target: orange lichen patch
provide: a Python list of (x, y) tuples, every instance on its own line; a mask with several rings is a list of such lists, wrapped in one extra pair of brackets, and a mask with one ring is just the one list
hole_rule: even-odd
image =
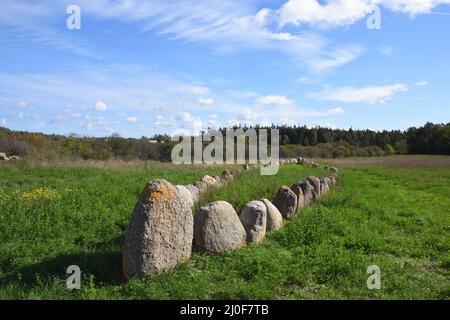
[(173, 188), (167, 181), (158, 181), (160, 182), (150, 183), (145, 189), (145, 191), (149, 196), (151, 200), (165, 200), (169, 199), (173, 197), (173, 190), (171, 190), (171, 186)]

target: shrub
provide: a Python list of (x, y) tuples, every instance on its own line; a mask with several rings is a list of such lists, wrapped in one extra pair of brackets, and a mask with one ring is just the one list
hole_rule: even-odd
[(395, 150), (394, 149), (390, 144), (386, 144), (384, 148), (385, 155), (387, 155), (387, 156), (395, 154)]

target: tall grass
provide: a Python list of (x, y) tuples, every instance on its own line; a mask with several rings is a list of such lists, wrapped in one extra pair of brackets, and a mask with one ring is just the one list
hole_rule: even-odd
[[(300, 212), (279, 231), (270, 232), (262, 244), (247, 246), (241, 250), (220, 255), (197, 253), (174, 270), (140, 280), (124, 281), (120, 268), (124, 232), (133, 207), (145, 183), (150, 179), (163, 177), (174, 183), (191, 183), (205, 174), (219, 174), (223, 168), (186, 168), (169, 166), (121, 169), (63, 166), (25, 166), (21, 168), (7, 165), (0, 168), (0, 299), (43, 299), (221, 299), (346, 299), (351, 298), (426, 299), (449, 298), (448, 282), (450, 261), (448, 229), (450, 225), (449, 169), (399, 169), (381, 168), (343, 169), (337, 188), (318, 202)], [(323, 171), (289, 165), (281, 168), (277, 176), (262, 177), (255, 171), (251, 171), (222, 188), (205, 195), (199, 206), (215, 200), (228, 200), (239, 213), (245, 202), (265, 197), (271, 200), (280, 185), (291, 183), (310, 174), (323, 175)], [(83, 273), (82, 290), (68, 291), (65, 285), (66, 267), (73, 264), (79, 265)], [(382, 290), (367, 290), (367, 266), (377, 264), (382, 270)]]

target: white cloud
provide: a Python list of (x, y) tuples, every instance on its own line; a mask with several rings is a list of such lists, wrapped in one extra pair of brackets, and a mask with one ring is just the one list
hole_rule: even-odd
[(19, 107), (27, 107), (28, 105), (29, 104), (25, 101), (19, 101), (18, 103)]
[[(218, 53), (228, 53), (243, 50), (270, 50), (280, 52), (297, 62), (302, 61), (304, 65), (310, 62), (305, 56), (322, 55), (333, 51), (333, 45), (324, 38), (317, 42), (320, 37), (316, 35), (315, 39), (302, 32), (299, 36), (276, 28), (277, 12), (271, 9), (258, 7), (256, 1), (235, 1), (231, 0), (199, 1), (174, 0), (169, 2), (164, 0), (154, 0), (150, 2), (131, 0), (105, 0), (99, 1), (79, 0), (77, 4), (81, 7), (85, 16), (90, 16), (95, 19), (114, 20), (126, 23), (132, 23), (140, 28), (140, 31), (152, 32), (155, 36), (166, 39), (205, 43)], [(70, 33), (61, 33), (54, 25), (59, 22), (59, 12), (65, 8), (62, 0), (50, 0), (38, 4), (24, 3), (17, 5), (17, 1), (9, 0), (3, 0), (7, 1), (0, 15), (0, 26), (4, 17), (6, 21), (15, 20), (13, 26), (19, 36), (25, 27), (28, 33), (28, 40), (35, 40), (62, 48), (82, 55), (102, 58), (95, 53), (89, 52), (85, 43), (79, 39), (73, 40)], [(11, 42), (16, 41), (16, 37), (11, 37), (7, 40)], [(40, 22), (37, 26), (33, 23), (29, 23), (30, 20)], [(202, 92), (193, 94), (206, 95)]]
[(350, 103), (367, 103), (372, 104), (379, 103), (383, 103), (391, 99), (396, 93), (403, 92), (408, 90), (408, 85), (399, 83), (396, 84), (383, 86), (370, 86), (361, 88), (345, 87), (333, 89), (328, 89), (321, 92), (312, 94), (311, 96), (320, 100), (334, 101)]
[(265, 25), (268, 21), (272, 12), (272, 10), (265, 8), (258, 11), (258, 12), (255, 16), (255, 18), (254, 18), (257, 24), (261, 25)]
[(221, 126), (218, 119), (220, 118), (215, 114), (212, 114), (207, 117), (207, 127), (213, 129), (217, 129)]
[(191, 113), (184, 111), (178, 116), (173, 119), (177, 122), (177, 126), (176, 131), (181, 130), (187, 130), (191, 133), (190, 134), (194, 135), (198, 134), (201, 130), (206, 130), (206, 122), (202, 121), (200, 117), (191, 114)]
[(255, 102), (259, 105), (270, 105), (285, 106), (290, 105), (294, 102), (293, 101), (283, 96), (271, 95), (266, 95), (268, 96), (263, 96), (258, 98)]
[(285, 41), (294, 40), (298, 40), (299, 38), (300, 37), (290, 34), (292, 33), (285, 32), (281, 32), (279, 33), (275, 33), (271, 35), (271, 39)]
[(377, 0), (372, 2), (374, 2), (379, 4), (395, 12), (400, 12), (408, 14), (412, 16), (419, 14), (423, 14), (430, 13), (432, 9), (441, 4), (450, 4), (450, 0)]
[(295, 24), (293, 25), (308, 24), (323, 27), (333, 27), (352, 24), (366, 16), (372, 8), (372, 4), (368, 1), (360, 0), (341, 0), (329, 1), (324, 5), (320, 4), (318, 0), (288, 0), (279, 10), (279, 23), (282, 27), (287, 24)]
[(96, 111), (106, 111), (108, 107), (106, 103), (102, 101), (98, 101), (97, 103), (96, 101), (95, 107), (94, 105)]
[(95, 128), (99, 126), (103, 126), (107, 125), (107, 121), (102, 117), (93, 117), (89, 115), (85, 115), (81, 123), (84, 129), (89, 130), (95, 129)]
[[(57, 114), (47, 123), (54, 126), (55, 124), (61, 126), (66, 125), (76, 119), (81, 117), (81, 114), (79, 113), (72, 113), (66, 114), (68, 113), (65, 113), (61, 114)], [(89, 117), (85, 120), (89, 121), (94, 120), (90, 117)], [(103, 118), (100, 120), (104, 120)]]
[(214, 100), (210, 98), (200, 98), (198, 101), (199, 104), (203, 106), (212, 106), (214, 104)]
[(231, 106), (227, 108), (229, 116), (225, 122), (229, 125), (238, 124), (246, 125), (269, 124), (283, 124), (298, 125), (305, 122), (305, 119), (312, 118), (326, 118), (340, 115), (346, 112), (344, 109), (340, 107), (332, 108), (324, 110), (317, 110), (306, 108), (298, 108), (292, 105), (286, 106), (280, 106), (276, 108), (262, 105), (261, 106), (250, 108), (242, 106)]
[(428, 83), (427, 81), (421, 81), (414, 84), (417, 86), (420, 87), (426, 86)]
[(450, 0), (330, 0), (325, 2), (317, 0), (287, 0), (277, 12), (280, 27), (291, 23), (296, 26), (306, 24), (321, 28), (331, 28), (351, 25), (371, 14), (376, 6), (380, 6), (397, 13), (405, 13), (414, 16), (418, 14), (423, 14), (430, 13), (433, 8), (441, 4), (450, 4)]
[(362, 54), (364, 50), (360, 46), (354, 45), (350, 45), (346, 47), (341, 47), (334, 49), (327, 53), (322, 56), (314, 57), (310, 61), (310, 66), (312, 70), (320, 72), (327, 71), (334, 69), (349, 63), (357, 58)]
[(128, 115), (127, 120), (129, 123), (133, 123), (137, 122), (138, 118), (137, 120), (137, 117), (133, 116), (129, 116)]
[[(287, 55), (291, 60), (306, 66), (313, 71), (320, 72), (334, 69), (350, 62), (360, 56), (363, 50), (352, 44), (343, 44), (337, 45), (324, 37), (289, 27), (289, 33), (281, 27), (287, 24), (298, 26), (306, 24), (316, 27), (325, 27), (348, 26), (364, 18), (377, 5), (394, 12), (413, 15), (427, 13), (440, 4), (450, 4), (449, 0), (287, 0), (277, 9), (262, 8), (256, 1), (235, 1), (231, 0), (199, 1), (174, 0), (169, 2), (164, 0), (143, 1), (129, 0), (104, 0), (100, 1), (80, 0), (76, 3), (83, 9), (83, 15), (97, 19), (114, 20), (135, 25), (142, 31), (151, 32), (157, 37), (175, 40), (206, 43), (217, 52), (223, 53), (244, 50), (272, 50)], [(27, 41), (37, 41), (83, 55), (98, 57), (96, 53), (89, 52), (88, 47), (81, 39), (73, 38), (74, 33), (60, 32), (55, 26), (60, 21), (60, 14), (68, 4), (64, 0), (50, 0), (43, 2), (18, 2), (14, 0), (3, 0), (3, 9), (0, 13), (0, 26), (8, 30), (8, 35), (0, 38), (0, 46), (8, 43), (15, 44), (18, 37), (27, 37)], [(205, 91), (192, 94), (206, 95)], [(302, 32), (295, 35), (291, 29)]]
[(0, 126), (6, 127), (7, 126), (7, 122), (5, 118), (1, 118), (0, 121)]

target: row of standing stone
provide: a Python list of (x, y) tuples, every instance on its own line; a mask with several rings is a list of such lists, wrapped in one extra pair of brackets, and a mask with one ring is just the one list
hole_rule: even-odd
[[(202, 194), (211, 188), (223, 186), (235, 176), (228, 170), (224, 171), (221, 177), (205, 176), (194, 184), (185, 186), (179, 185), (175, 186), (163, 179), (154, 180), (145, 187), (133, 211), (129, 224), (125, 233), (125, 241), (123, 259), (123, 272), (126, 278), (135, 276), (143, 277), (156, 272), (172, 269), (180, 262), (189, 258), (192, 251), (220, 253), (240, 248), (249, 242), (259, 242), (263, 240), (267, 231), (276, 230), (282, 227), (283, 219), (288, 219), (292, 217), (302, 208), (329, 191), (336, 184), (337, 170), (332, 168), (332, 176), (323, 178), (309, 177), (306, 181), (294, 183), (291, 188), (283, 186), (279, 189), (272, 203), (266, 199), (249, 202), (238, 215), (232, 205), (224, 201), (217, 201), (200, 208), (194, 218), (192, 214), (192, 208), (199, 200)], [(244, 171), (249, 169), (244, 166)]]
[(205, 175), (194, 184), (175, 186), (163, 179), (158, 179), (151, 182), (144, 188), (134, 209), (125, 234), (124, 251), (122, 261), (123, 274), (127, 278), (135, 276), (143, 277), (156, 272), (172, 269), (180, 262), (189, 258), (192, 251), (194, 224), (192, 208), (204, 193), (213, 188), (217, 188), (224, 185), (241, 172), (234, 173), (225, 169), (221, 177)]
[(299, 211), (329, 192), (337, 183), (337, 170), (333, 168), (333, 173), (328, 177), (318, 178), (310, 175), (305, 181), (295, 182), (291, 187), (281, 186), (272, 202), (267, 199), (254, 200), (246, 204), (238, 216), (232, 205), (224, 201), (213, 202), (199, 209), (194, 218), (194, 240), (193, 245), (194, 251), (203, 252), (222, 253), (240, 248), (247, 243), (261, 242), (265, 237), (267, 231), (281, 229), (284, 219), (290, 219)]

